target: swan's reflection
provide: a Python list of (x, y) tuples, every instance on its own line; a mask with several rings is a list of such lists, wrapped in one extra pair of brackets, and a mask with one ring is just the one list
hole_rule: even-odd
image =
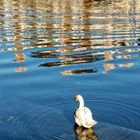
[(74, 126), (74, 130), (76, 135), (76, 140), (98, 140), (98, 138), (96, 134), (93, 129), (94, 128), (90, 128), (86, 129), (88, 128), (79, 127), (79, 126), (75, 124)]

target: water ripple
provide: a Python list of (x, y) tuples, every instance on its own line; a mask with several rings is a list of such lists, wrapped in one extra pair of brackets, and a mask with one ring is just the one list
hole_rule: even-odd
[[(73, 116), (70, 113), (74, 111), (71, 107), (73, 103), (74, 102), (66, 101), (65, 102), (50, 104), (53, 107), (49, 107), (42, 105), (36, 105), (30, 104), (26, 102), (25, 111), (15, 116), (9, 120), (16, 130), (16, 133), (17, 137), (21, 135), (26, 139), (32, 139), (30, 140), (40, 139), (45, 140), (49, 138), (50, 139), (73, 139), (75, 138), (74, 131), (80, 131), (78, 130), (74, 130), (74, 124), (69, 118)], [(126, 104), (120, 103), (116, 103), (111, 101), (95, 100), (94, 101), (94, 110), (101, 110), (98, 112), (110, 112), (104, 114), (109, 114), (109, 117), (104, 116), (104, 117), (109, 119), (110, 120), (104, 120), (103, 118), (100, 120), (96, 120), (99, 122), (98, 123), (94, 130), (96, 134), (100, 139), (104, 139), (105, 138), (109, 140), (118, 138), (118, 139), (122, 140), (127, 138), (131, 140), (131, 139), (135, 138), (135, 140), (139, 140), (138, 139), (140, 135), (139, 131), (131, 129), (127, 126), (127, 122), (132, 122), (128, 124), (134, 125), (134, 123), (132, 117), (135, 121), (135, 112), (137, 115), (137, 110), (136, 108)], [(91, 108), (92, 110), (92, 100), (86, 100), (86, 102)], [(119, 108), (120, 110), (119, 115), (116, 114), (115, 108)], [(115, 109), (109, 109), (110, 104), (115, 107), (113, 108)], [(94, 118), (98, 114), (93, 113)], [(81, 135), (79, 134), (75, 136), (79, 137)], [(125, 110), (125, 114), (123, 114), (123, 110)], [(111, 121), (109, 118), (112, 117)], [(131, 115), (132, 119), (130, 117), (130, 113)], [(17, 110), (19, 109), (16, 106)], [(21, 105), (19, 104), (19, 106), (23, 106)], [(109, 122), (112, 121), (113, 119), (113, 122)]]
[[(94, 140), (99, 139), (113, 140), (117, 139), (122, 140), (139, 140), (140, 135), (138, 126), (140, 117), (139, 106), (139, 80), (140, 40), (140, 9), (139, 0), (131, 0), (127, 1), (117, 0), (52, 0), (32, 0), (28, 1), (10, 0), (1, 0), (0, 4), (0, 87), (1, 91), (0, 96), (0, 126), (0, 139), (7, 139), (41, 140), (56, 139), (65, 140), (80, 139), (82, 134), (88, 135), (88, 133), (92, 135)], [(96, 127), (88, 131), (78, 128), (74, 129), (73, 112), (75, 108), (73, 102), (69, 101), (64, 101), (64, 97), (66, 92), (70, 93), (79, 91), (84, 92), (93, 92), (95, 88), (95, 95), (99, 100), (86, 100), (87, 105), (93, 110), (93, 114), (98, 123)], [(124, 99), (122, 92), (126, 91), (131, 96)], [(111, 100), (100, 99), (104, 93), (106, 98), (111, 98)], [(135, 97), (134, 104), (131, 104), (131, 97)], [(111, 91), (112, 93), (108, 95), (103, 91)], [(60, 97), (62, 102), (55, 102)], [(117, 88), (117, 96), (113, 94)], [(70, 94), (65, 96), (70, 96)]]
[[(27, 139), (41, 139), (45, 140), (49, 138), (52, 139), (74, 139), (73, 129), (73, 125), (69, 123), (62, 113), (58, 110), (54, 108), (42, 106), (40, 106), (31, 108), (28, 110), (22, 113), (18, 116), (17, 116), (16, 120), (13, 121), (13, 125), (18, 125), (17, 128), (19, 132), (19, 134), (21, 134)], [(67, 130), (66, 128), (67, 126)]]

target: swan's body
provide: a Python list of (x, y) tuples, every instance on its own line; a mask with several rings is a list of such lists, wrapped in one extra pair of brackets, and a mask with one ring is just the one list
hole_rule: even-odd
[(76, 110), (74, 116), (75, 122), (78, 126), (82, 126), (86, 128), (90, 128), (96, 124), (97, 123), (94, 119), (93, 121), (92, 114), (92, 113), (89, 108), (85, 107), (84, 106), (84, 101), (82, 96), (81, 95), (77, 95), (76, 97), (75, 95), (75, 98), (78, 102), (79, 100), (79, 106)]

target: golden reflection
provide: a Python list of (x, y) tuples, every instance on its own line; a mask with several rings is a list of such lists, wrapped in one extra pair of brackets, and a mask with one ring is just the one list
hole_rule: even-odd
[(104, 63), (104, 68), (103, 73), (107, 73), (112, 70), (115, 69), (115, 65), (114, 64)]
[(111, 51), (105, 51), (104, 57), (105, 55), (105, 60), (109, 60), (113, 59), (113, 56)]
[(65, 76), (68, 76), (73, 75), (72, 71), (70, 70), (64, 70), (66, 71), (62, 71), (61, 74)]
[(24, 61), (26, 57), (24, 53), (15, 53), (15, 60), (16, 62), (20, 62)]
[(15, 70), (15, 72), (23, 72), (27, 71), (27, 67), (17, 67)]
[(15, 13), (14, 15), (13, 13), (13, 19), (14, 21), (12, 25), (14, 30), (13, 29), (14, 37), (13, 39), (15, 43), (14, 47), (14, 50), (17, 51), (22, 50), (23, 47), (22, 44), (23, 35), (22, 34), (21, 19), (20, 14), (21, 16), (20, 5), (19, 0), (15, 1), (13, 1), (12, 6), (12, 8)]
[[(25, 49), (32, 49), (31, 57), (38, 58), (46, 58), (46, 63), (40, 64), (40, 66), (52, 67), (57, 66), (62, 66), (75, 65), (89, 63), (95, 63), (102, 60), (102, 67), (104, 67), (102, 71), (106, 73), (116, 68), (117, 68), (117, 64), (108, 62), (114, 59), (130, 59), (136, 56), (132, 53), (140, 52), (140, 49), (138, 48), (139, 42), (139, 35), (138, 31), (140, 27), (139, 20), (139, 11), (140, 7), (139, 0), (133, 0), (129, 1), (125, 0), (115, 0), (111, 1), (105, 0), (101, 1), (93, 0), (55, 0), (51, 1), (41, 0), (33, 0), (29, 1), (25, 0), (24, 1), (16, 0), (0, 0), (0, 11), (1, 9), (0, 18), (1, 16), (0, 24), (1, 26), (0, 43), (1, 50), (6, 51), (14, 51), (14, 57), (15, 62), (22, 62), (26, 60)], [(88, 73), (97, 73), (99, 68), (94, 69), (80, 68), (74, 70), (65, 70), (61, 73), (64, 75), (83, 74)], [(127, 64), (123, 63), (118, 65), (119, 67), (129, 67), (134, 66), (129, 61)], [(52, 61), (48, 61), (49, 58)], [(138, 43), (135, 42), (136, 39)], [(38, 50), (35, 49), (39, 48)]]
[(129, 68), (133, 66), (135, 64), (133, 63), (126, 63), (122, 64), (119, 64), (119, 67), (125, 68)]
[[(18, 0), (14, 1), (16, 0), (14, 0), (11, 6), (13, 7), (11, 7), (12, 9), (14, 14), (12, 14), (13, 21), (12, 25), (14, 37), (13, 38), (14, 43), (13, 47), (15, 59), (14, 59), (17, 63), (25, 61), (26, 57), (24, 53), (25, 52), (20, 52), (24, 49), (23, 42), (22, 42), (24, 37), (22, 31), (23, 29), (22, 24), (21, 9), (20, 1)], [(27, 70), (27, 68), (25, 67), (17, 67), (16, 69), (15, 67), (15, 72), (23, 72)]]
[(81, 127), (80, 127), (75, 124), (74, 129), (76, 135), (76, 139), (79, 140), (98, 140), (98, 137), (93, 129), (94, 128), (88, 128), (88, 129)]

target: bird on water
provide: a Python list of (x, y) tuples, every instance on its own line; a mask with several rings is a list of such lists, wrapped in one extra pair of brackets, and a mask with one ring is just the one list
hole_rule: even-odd
[(75, 98), (75, 100), (79, 102), (79, 106), (78, 107), (75, 111), (74, 115), (75, 123), (79, 126), (81, 126), (85, 128), (90, 128), (97, 124), (97, 123), (94, 119), (93, 121), (92, 114), (92, 113), (89, 108), (84, 106), (84, 100), (82, 96), (80, 95), (76, 95)]

